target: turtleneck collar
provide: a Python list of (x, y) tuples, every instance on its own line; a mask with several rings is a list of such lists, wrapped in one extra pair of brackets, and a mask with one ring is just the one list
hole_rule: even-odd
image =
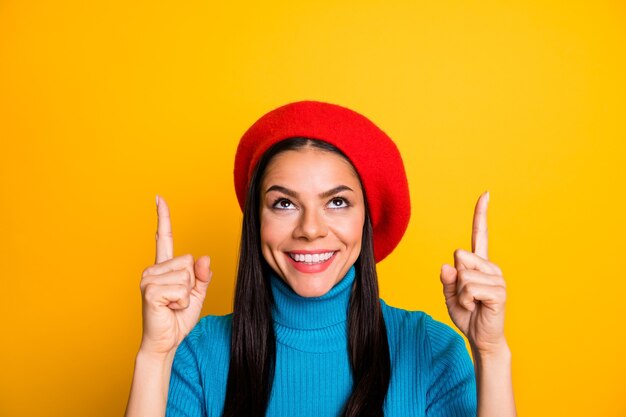
[(325, 328), (347, 321), (348, 310), (352, 287), (355, 277), (355, 268), (353, 264), (344, 277), (325, 294), (318, 297), (303, 297), (299, 295), (272, 270), (270, 274), (270, 281), (274, 299), (274, 304), (272, 308), (272, 315), (275, 322), (280, 325), (294, 329), (312, 330)]

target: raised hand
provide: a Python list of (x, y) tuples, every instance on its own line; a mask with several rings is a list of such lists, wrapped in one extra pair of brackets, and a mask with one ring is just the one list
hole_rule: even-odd
[(472, 253), (459, 248), (454, 251), (454, 267), (444, 263), (440, 275), (449, 315), (456, 326), (468, 339), (472, 347), (480, 353), (487, 353), (496, 352), (506, 346), (506, 342), (504, 334), (504, 324), (506, 293), (506, 285), (500, 268), (494, 263), (488, 260), (487, 210), (489, 195), (485, 193), (479, 197), (475, 208), (472, 232)]
[(158, 221), (156, 237), (156, 253), (155, 264), (144, 269), (140, 286), (142, 298), (143, 332), (140, 351), (154, 355), (166, 355), (173, 352), (198, 321), (208, 286), (211, 280), (210, 259), (206, 255), (194, 262), (194, 257), (190, 254), (174, 257), (173, 239), (169, 208), (163, 197), (157, 196), (157, 215)]

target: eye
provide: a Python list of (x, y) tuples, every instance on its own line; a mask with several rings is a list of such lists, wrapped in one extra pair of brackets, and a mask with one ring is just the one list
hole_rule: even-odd
[(330, 200), (331, 209), (332, 208), (345, 208), (350, 206), (348, 200), (342, 197), (336, 197)]
[(293, 203), (287, 199), (283, 198), (277, 198), (272, 205), (272, 207), (281, 210), (289, 210), (293, 209)]

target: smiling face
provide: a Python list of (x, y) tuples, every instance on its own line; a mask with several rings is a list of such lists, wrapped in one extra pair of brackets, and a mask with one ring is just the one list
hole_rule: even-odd
[(275, 156), (268, 165), (261, 182), (260, 199), (260, 227), (261, 249), (264, 258), (275, 272), (299, 295), (305, 297), (318, 297), (326, 293), (343, 278), (360, 254), (365, 212), (362, 189), (358, 178), (351, 164), (339, 154), (312, 147), (306, 147), (301, 149), (282, 152)]

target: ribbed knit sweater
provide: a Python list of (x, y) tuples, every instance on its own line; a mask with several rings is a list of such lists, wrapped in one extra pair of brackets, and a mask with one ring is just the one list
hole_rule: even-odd
[[(349, 364), (348, 339), (348, 309), (352, 285), (355, 279), (355, 269), (353, 265), (346, 275), (327, 293), (319, 297), (309, 298), (299, 296), (278, 275), (272, 274), (270, 279), (274, 300), (272, 313), (276, 342), (276, 360), (274, 380), (266, 415), (274, 417), (314, 417), (339, 416), (350, 395), (353, 383)], [(391, 364), (391, 378), (383, 410), (386, 417), (415, 416), (467, 417), (476, 415), (476, 388), (473, 364), (461, 336), (449, 326), (420, 311), (409, 311), (390, 306), (380, 299), (389, 345)], [(220, 417), (223, 412), (228, 377), (232, 313), (224, 316), (208, 315), (202, 318), (177, 348), (172, 368), (166, 413), (166, 417), (193, 416)]]

